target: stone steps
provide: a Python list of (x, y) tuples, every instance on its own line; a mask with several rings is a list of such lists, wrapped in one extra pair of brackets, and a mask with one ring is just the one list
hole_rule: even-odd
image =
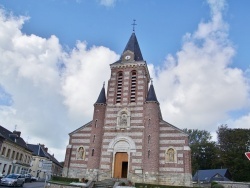
[(94, 188), (113, 188), (113, 187), (115, 183), (116, 182), (112, 179), (105, 179), (107, 180), (104, 180), (96, 182), (95, 181)]

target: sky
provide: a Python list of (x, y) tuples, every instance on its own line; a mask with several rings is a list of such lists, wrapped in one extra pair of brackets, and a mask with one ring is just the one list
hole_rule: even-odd
[(136, 20), (135, 32), (144, 58), (148, 65), (164, 120), (180, 128), (207, 130), (216, 138), (216, 131), (219, 125), (226, 124), (230, 128), (250, 128), (250, 107), (249, 82), (250, 72), (249, 68), (250, 56), (248, 51), (250, 27), (250, 0), (237, 1), (229, 0), (177, 0), (173, 1), (137, 0), (47, 0), (43, 1), (23, 0), (0, 0), (0, 124), (12, 132), (15, 128), (19, 131), (26, 142), (33, 144), (43, 143), (59, 161), (64, 161), (65, 151), (69, 138), (68, 134), (91, 120), (93, 113), (93, 105), (96, 101), (104, 81), (108, 82), (110, 75), (110, 69), (109, 65), (119, 59), (133, 30), (132, 23)]

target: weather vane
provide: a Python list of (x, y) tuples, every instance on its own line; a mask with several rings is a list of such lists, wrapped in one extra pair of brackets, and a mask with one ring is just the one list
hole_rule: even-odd
[(135, 26), (138, 25), (134, 22), (136, 22), (135, 18), (133, 21), (133, 24), (130, 25), (133, 25), (133, 33), (135, 30)]

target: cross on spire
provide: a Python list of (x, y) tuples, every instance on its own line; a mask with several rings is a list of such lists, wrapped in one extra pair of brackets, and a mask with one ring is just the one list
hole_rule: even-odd
[(135, 30), (135, 26), (138, 24), (134, 23), (137, 21), (134, 19), (132, 24), (130, 25), (133, 25), (133, 33)]
[(153, 78), (150, 78), (151, 84), (152, 86), (153, 82)]

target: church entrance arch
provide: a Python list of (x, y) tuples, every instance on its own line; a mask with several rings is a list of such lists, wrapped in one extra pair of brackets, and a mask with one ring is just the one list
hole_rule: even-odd
[(130, 155), (132, 152), (136, 152), (136, 147), (134, 141), (128, 136), (127, 136), (120, 135), (111, 140), (111, 141), (108, 147), (108, 152), (112, 152), (113, 154), (112, 172), (113, 178), (127, 178), (129, 170), (129, 167)]
[(127, 178), (128, 170), (128, 154), (124, 152), (117, 152), (115, 155), (114, 169), (114, 173), (113, 177), (116, 178)]

